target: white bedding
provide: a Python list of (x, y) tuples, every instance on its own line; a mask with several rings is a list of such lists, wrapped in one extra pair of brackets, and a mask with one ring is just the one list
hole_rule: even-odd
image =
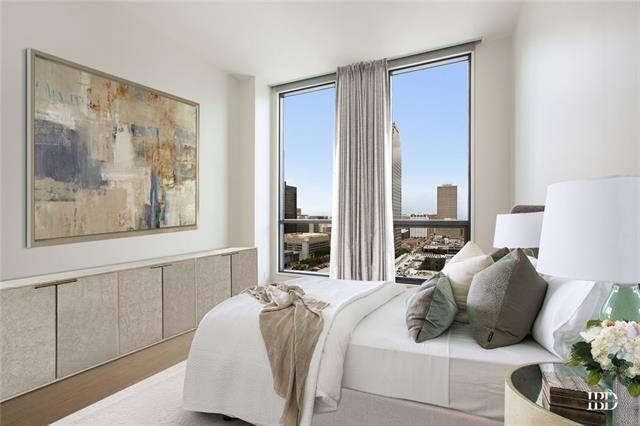
[(559, 361), (557, 357), (547, 351), (530, 338), (519, 344), (490, 350), (481, 348), (473, 339), (468, 325), (454, 324), (450, 330), (437, 338), (421, 343), (415, 343), (409, 336), (405, 322), (405, 301), (416, 289), (410, 288), (365, 318), (353, 332), (345, 360), (343, 387), (373, 394), (416, 401), (451, 408), (473, 414), (502, 420), (504, 409), (504, 375), (511, 366), (527, 363)]
[[(265, 348), (259, 328), (258, 316), (262, 306), (256, 299), (242, 293), (218, 305), (203, 318), (196, 332), (188, 358), (183, 395), (183, 407), (188, 410), (219, 413), (239, 418), (260, 425), (278, 425), (284, 402), (274, 391), (270, 367)], [(317, 409), (325, 411), (336, 407), (340, 396), (343, 360), (353, 330), (362, 318), (402, 292), (404, 287), (388, 282), (343, 281), (309, 277), (287, 282), (302, 287), (309, 296), (331, 303), (323, 310), (324, 326), (312, 358), (305, 386), (305, 399), (302, 409), (301, 425), (310, 425), (315, 405)]]

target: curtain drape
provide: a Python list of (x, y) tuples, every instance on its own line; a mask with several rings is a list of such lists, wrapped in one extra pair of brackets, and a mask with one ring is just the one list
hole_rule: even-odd
[(386, 59), (354, 64), (337, 68), (336, 131), (334, 146), (333, 202), (330, 274), (332, 278), (358, 280), (395, 280), (391, 176), (390, 95)]

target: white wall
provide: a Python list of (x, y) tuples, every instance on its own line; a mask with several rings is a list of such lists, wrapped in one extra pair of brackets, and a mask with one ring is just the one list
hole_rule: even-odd
[(272, 267), (271, 261), (274, 257), (274, 250), (272, 243), (271, 228), (276, 218), (273, 214), (273, 201), (270, 191), (273, 171), (276, 163), (272, 160), (271, 143), (271, 90), (269, 86), (254, 77), (230, 77), (230, 122), (229, 171), (229, 240), (231, 246), (254, 246), (258, 248), (258, 284), (264, 284), (271, 280)]
[(255, 165), (255, 245), (258, 249), (258, 280), (261, 285), (273, 279), (273, 273), (277, 259), (272, 230), (277, 218), (275, 213), (276, 209), (277, 197), (272, 197), (273, 175), (277, 169), (277, 158), (272, 147), (272, 105), (271, 88), (263, 81), (256, 79), (255, 84)]
[[(1, 221), (2, 249), (0, 278), (5, 279), (211, 249), (228, 245), (227, 216), (227, 84), (227, 75), (173, 43), (163, 34), (155, 34), (145, 30), (143, 23), (120, 12), (118, 4), (86, 4), (2, 3), (1, 125)], [(25, 210), (26, 188), (25, 83), (25, 49), (30, 47), (195, 101), (200, 103), (200, 224), (198, 230), (155, 235), (28, 249), (25, 245), (26, 214)]]
[(640, 3), (611, 3), (545, 3), (527, 4), (521, 11), (514, 38), (515, 65), (515, 144), (514, 159), (515, 175), (514, 198), (517, 203), (544, 203), (546, 188), (551, 183), (565, 180), (623, 174), (640, 174)]
[(229, 245), (239, 247), (253, 246), (255, 239), (254, 221), (255, 217), (255, 195), (254, 180), (255, 172), (254, 168), (255, 158), (255, 106), (254, 77), (229, 76), (229, 147), (228, 152), (229, 186), (228, 197)]
[[(3, 258), (2, 254), (3, 252), (2, 243), (3, 239), (2, 220), (3, 216), (2, 211), (3, 211), (2, 204), (2, 195), (4, 191), (2, 189), (2, 166), (3, 162), (2, 160), (3, 156), (1, 146), (0, 147), (0, 280), (2, 279), (3, 263)], [(3, 70), (2, 70), (3, 34), (1, 27), (0, 30), (0, 144), (2, 141), (2, 128), (4, 127), (2, 123), (2, 104), (1, 100), (4, 99), (3, 93), (2, 82)], [(0, 24), (2, 24), (4, 3), (0, 1)]]
[(513, 76), (512, 43), (511, 38), (494, 40), (486, 40), (477, 45), (475, 59), (475, 136), (474, 159), (474, 198), (473, 203), (474, 241), (487, 252), (492, 251), (496, 214), (509, 212), (514, 203), (512, 194), (513, 170), (512, 164), (513, 124)]

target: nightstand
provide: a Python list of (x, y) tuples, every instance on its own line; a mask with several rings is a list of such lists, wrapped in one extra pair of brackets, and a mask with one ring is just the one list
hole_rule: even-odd
[(542, 376), (540, 364), (530, 364), (514, 368), (509, 371), (505, 379), (505, 426), (575, 425), (578, 426), (580, 424), (552, 412), (544, 408), (541, 402), (542, 382)]

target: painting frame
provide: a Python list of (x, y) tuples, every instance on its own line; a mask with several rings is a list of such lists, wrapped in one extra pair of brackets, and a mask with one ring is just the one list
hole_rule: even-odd
[[(26, 50), (26, 128), (27, 150), (26, 154), (27, 172), (27, 184), (26, 209), (27, 213), (26, 240), (27, 248), (95, 241), (195, 230), (199, 228), (200, 180), (200, 104), (196, 102), (162, 91), (83, 65), (31, 48)], [(35, 81), (36, 77), (35, 66), (36, 58), (47, 60), (70, 68), (142, 90), (194, 107), (195, 113), (195, 219), (193, 224), (121, 231), (36, 239), (35, 228), (36, 224), (35, 193), (35, 163), (36, 155), (35, 124), (36, 120)]]

